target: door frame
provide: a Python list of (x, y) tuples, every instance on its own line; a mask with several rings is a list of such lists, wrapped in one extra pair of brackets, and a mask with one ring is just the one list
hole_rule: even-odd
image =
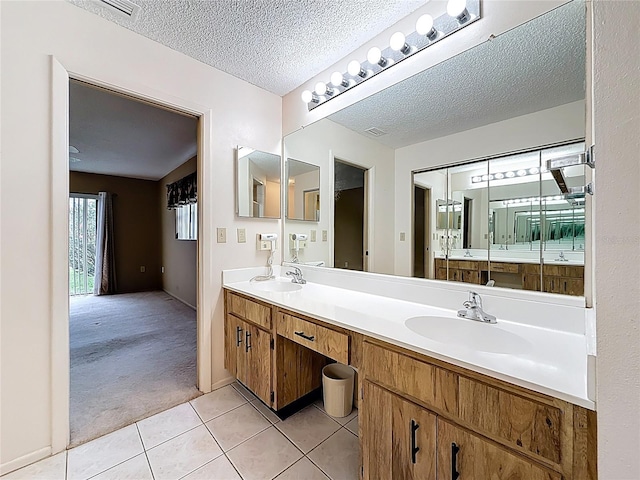
[(69, 186), (68, 151), (69, 139), (69, 82), (71, 78), (199, 117), (198, 122), (197, 185), (200, 202), (198, 209), (197, 282), (197, 388), (204, 393), (210, 392), (212, 388), (212, 319), (213, 303), (207, 295), (213, 275), (211, 246), (215, 241), (213, 209), (203, 201), (213, 195), (213, 113), (210, 108), (167, 92), (162, 92), (124, 77), (96, 78), (85, 72), (68, 70), (55, 56), (51, 55), (51, 214), (50, 218), (51, 236), (51, 383), (51, 454), (66, 450), (70, 440), (70, 367), (68, 273), (68, 208)]

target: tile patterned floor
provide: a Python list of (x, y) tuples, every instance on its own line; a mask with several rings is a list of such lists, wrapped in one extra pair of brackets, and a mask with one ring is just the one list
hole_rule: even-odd
[(242, 385), (234, 383), (97, 439), (3, 476), (2, 480), (269, 480), (357, 480), (359, 460), (358, 424), (357, 409), (347, 417), (336, 419), (326, 415), (320, 400), (282, 421)]

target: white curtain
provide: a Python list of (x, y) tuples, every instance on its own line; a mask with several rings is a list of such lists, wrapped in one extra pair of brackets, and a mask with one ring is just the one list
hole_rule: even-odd
[(113, 194), (106, 192), (99, 192), (97, 218), (96, 259), (94, 290), (94, 295), (104, 295), (116, 293), (117, 286), (116, 281), (114, 246), (113, 223), (113, 205), (112, 207)]

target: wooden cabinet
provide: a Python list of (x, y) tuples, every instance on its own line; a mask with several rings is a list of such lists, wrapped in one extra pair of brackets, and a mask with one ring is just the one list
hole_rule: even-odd
[(363, 471), (365, 479), (373, 480), (382, 479), (436, 480), (436, 415), (369, 382), (365, 382), (364, 386), (366, 402), (366, 407), (361, 415), (363, 455)]
[[(225, 368), (267, 405), (272, 405), (271, 387), (272, 381), (271, 332), (259, 326), (255, 322), (259, 322), (259, 325), (271, 325), (271, 308), (227, 291), (227, 312), (225, 324)], [(240, 314), (249, 315), (243, 319), (239, 318)]]
[(437, 478), (451, 480), (481, 479), (504, 480), (562, 480), (562, 475), (530, 461), (488, 440), (474, 434), (438, 417), (437, 424)]
[(279, 313), (276, 330), (277, 334), (344, 364), (349, 364), (349, 337), (348, 335), (295, 316), (285, 313)]
[[(418, 418), (421, 412), (436, 419), (437, 437), (419, 439), (437, 450), (437, 479), (581, 480), (596, 479), (595, 412), (443, 362), (372, 339), (366, 339), (363, 350), (363, 370), (365, 385), (360, 414), (363, 437), (363, 465), (366, 478), (414, 478), (398, 440), (404, 434), (407, 415)], [(460, 477), (451, 476), (454, 457)], [(455, 456), (452, 447), (453, 443), (460, 449)], [(393, 471), (385, 470), (387, 464), (392, 465)], [(420, 433), (431, 432), (431, 426)], [(402, 466), (396, 463), (402, 459)]]

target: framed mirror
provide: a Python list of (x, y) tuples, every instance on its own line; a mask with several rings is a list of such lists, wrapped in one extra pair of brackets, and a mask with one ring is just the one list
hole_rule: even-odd
[(287, 187), (286, 218), (292, 220), (296, 220), (318, 222), (320, 219), (320, 167), (316, 165), (289, 158), (287, 160)]
[(236, 150), (236, 214), (241, 217), (264, 218), (280, 218), (281, 190), (281, 156), (247, 147), (238, 146)]
[[(562, 149), (584, 150), (585, 125), (586, 11), (584, 1), (574, 0), (371, 96), (285, 137), (284, 144), (289, 156), (312, 159), (326, 174), (319, 192), (324, 206), (316, 244), (310, 240), (303, 260), (323, 261), (327, 266), (345, 267), (335, 261), (340, 224), (334, 217), (335, 193), (333, 171), (336, 160), (366, 169), (367, 179), (364, 212), (366, 247), (364, 270), (371, 272), (483, 284), (494, 282), (495, 286), (582, 295), (580, 274), (584, 275), (584, 250), (589, 226), (580, 222), (590, 215), (562, 193), (550, 172), (541, 173), (548, 157), (560, 154)], [(564, 173), (567, 185), (584, 186), (585, 178), (567, 167)], [(506, 183), (507, 162), (521, 162), (510, 185)], [(287, 217), (284, 232), (292, 232), (299, 228)], [(552, 205), (559, 194), (565, 204)], [(327, 233), (327, 242), (321, 242), (320, 231)], [(517, 175), (523, 169), (528, 175)]]

